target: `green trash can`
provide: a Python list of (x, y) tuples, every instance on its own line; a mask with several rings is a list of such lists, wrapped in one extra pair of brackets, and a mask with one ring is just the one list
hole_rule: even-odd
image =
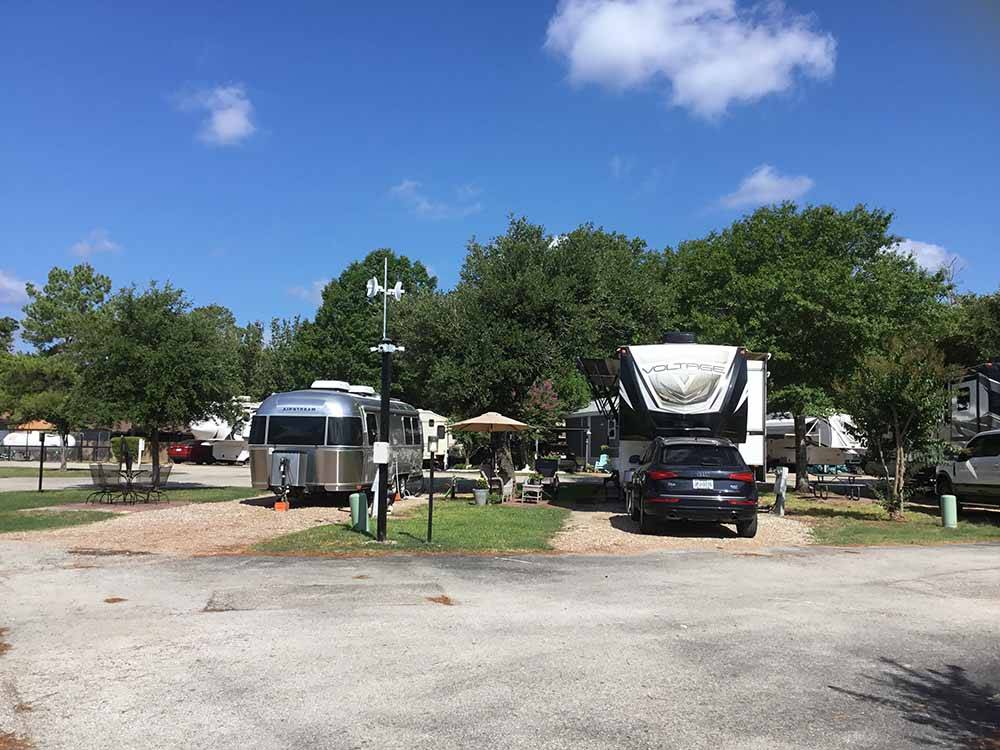
[(957, 499), (955, 495), (947, 495), (940, 495), (940, 506), (942, 526), (946, 528), (957, 528)]
[(367, 497), (365, 493), (352, 493), (349, 498), (350, 502), (352, 523), (352, 527), (355, 531), (359, 531), (365, 533), (369, 533), (369, 517), (368, 512)]

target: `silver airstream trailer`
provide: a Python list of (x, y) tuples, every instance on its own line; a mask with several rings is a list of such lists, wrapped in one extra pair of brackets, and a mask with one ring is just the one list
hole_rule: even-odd
[[(253, 487), (280, 492), (283, 470), (284, 480), (294, 496), (339, 497), (361, 490), (370, 493), (377, 473), (373, 458), (373, 445), (379, 438), (380, 398), (369, 386), (352, 386), (342, 381), (320, 380), (313, 383), (310, 389), (273, 394), (263, 401), (253, 418), (248, 442)], [(423, 445), (420, 415), (417, 409), (401, 401), (392, 400), (388, 441), (391, 449), (389, 471), (391, 488), (397, 475), (402, 483), (421, 478)]]

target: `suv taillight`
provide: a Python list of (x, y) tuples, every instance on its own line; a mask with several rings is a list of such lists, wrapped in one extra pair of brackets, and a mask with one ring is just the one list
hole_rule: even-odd
[(646, 478), (653, 480), (661, 480), (679, 477), (678, 472), (669, 471), (651, 470), (646, 473)]
[(739, 472), (735, 473), (731, 473), (728, 478), (735, 481), (752, 482), (755, 480), (753, 473), (749, 472)]

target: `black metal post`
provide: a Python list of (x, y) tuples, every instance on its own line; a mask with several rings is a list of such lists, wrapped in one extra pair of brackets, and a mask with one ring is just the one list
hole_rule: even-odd
[[(389, 443), (390, 425), (391, 354), (387, 347), (390, 343), (388, 339), (383, 339), (381, 370), (381, 396), (380, 429), (379, 441)], [(377, 520), (376, 539), (381, 542), (386, 540), (387, 526), (388, 491), (388, 463), (378, 465), (379, 477), (379, 491), (377, 501)]]
[(38, 488), (38, 492), (43, 492), (43, 474), (44, 468), (45, 446), (45, 432), (40, 430), (40, 458), (39, 465)]
[[(434, 475), (436, 447), (431, 452), (430, 469), (430, 483), (428, 503), (428, 516), (427, 539), (428, 544), (432, 542), (432, 528), (433, 518), (434, 496)], [(436, 446), (437, 440), (436, 437), (432, 439), (431, 443)], [(430, 422), (433, 426), (433, 421)]]

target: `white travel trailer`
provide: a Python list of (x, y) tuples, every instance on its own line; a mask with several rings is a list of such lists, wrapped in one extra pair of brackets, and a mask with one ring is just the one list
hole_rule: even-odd
[[(838, 465), (856, 464), (863, 461), (866, 451), (862, 444), (852, 436), (849, 429), (852, 425), (850, 415), (836, 414), (822, 418), (810, 417), (806, 419), (806, 439), (807, 461), (809, 465)], [(771, 414), (766, 421), (767, 465), (795, 467), (795, 456), (794, 423), (791, 414)]]
[(629, 456), (644, 453), (647, 445), (656, 437), (677, 436), (696, 436), (726, 438), (738, 447), (745, 461), (762, 477), (766, 466), (765, 429), (769, 354), (750, 352), (741, 347), (696, 344), (692, 334), (667, 334), (662, 344), (619, 347), (615, 356), (601, 359), (580, 359), (577, 364), (590, 385), (597, 407), (607, 419), (608, 444), (613, 450), (617, 447), (619, 473), (623, 472)]
[(452, 435), (446, 430), (444, 438), (438, 439), (436, 452), (432, 455), (429, 442), (437, 435), (437, 427), (442, 426), (447, 426), (448, 422), (447, 417), (425, 409), (418, 409), (423, 431), (423, 464), (428, 467), (432, 459), (444, 469), (448, 469), (450, 450), (454, 442)]

